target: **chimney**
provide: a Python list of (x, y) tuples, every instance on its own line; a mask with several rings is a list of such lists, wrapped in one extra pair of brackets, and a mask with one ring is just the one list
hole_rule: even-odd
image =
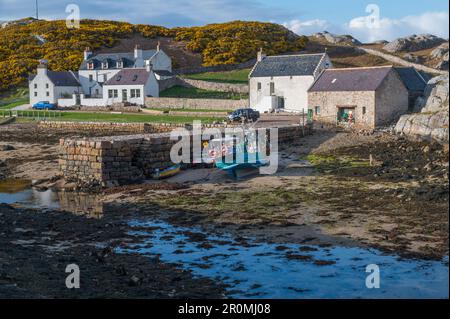
[(89, 47), (86, 47), (84, 51), (84, 60), (88, 60), (92, 54), (92, 52)]
[(156, 50), (159, 52), (160, 50), (160, 41), (158, 41)]
[(147, 72), (151, 72), (152, 71), (152, 67), (153, 67), (151, 63), (148, 62), (150, 61), (147, 61), (146, 66), (146, 70)]
[(138, 44), (135, 46), (134, 53), (134, 58), (137, 59), (142, 59), (143, 55), (142, 50)]
[(263, 52), (262, 48), (261, 47), (257, 54), (257, 62), (261, 62), (266, 56)]
[(47, 73), (47, 65), (42, 61), (41, 61), (37, 68), (37, 75), (46, 75)]

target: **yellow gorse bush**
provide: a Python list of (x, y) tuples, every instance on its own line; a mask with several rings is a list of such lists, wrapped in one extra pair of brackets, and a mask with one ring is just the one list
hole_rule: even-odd
[[(37, 21), (29, 19), (23, 19), (0, 30), (0, 92), (25, 84), (29, 74), (33, 73), (41, 58), (48, 60), (49, 66), (52, 70), (77, 70), (82, 61), (84, 47), (90, 47), (94, 50), (103, 47), (113, 47), (120, 39), (139, 34), (147, 38), (170, 37), (176, 40), (185, 42), (187, 49), (201, 54), (203, 59), (203, 65), (208, 66), (245, 62), (255, 57), (257, 51), (262, 47), (267, 54), (274, 54), (292, 51), (298, 51), (304, 48), (308, 38), (297, 36), (282, 26), (270, 23), (234, 21), (228, 23), (214, 24), (198, 27), (167, 28), (158, 26), (99, 20), (82, 20), (79, 29), (70, 29), (66, 27), (65, 21)], [(44, 44), (39, 38), (45, 39)]]

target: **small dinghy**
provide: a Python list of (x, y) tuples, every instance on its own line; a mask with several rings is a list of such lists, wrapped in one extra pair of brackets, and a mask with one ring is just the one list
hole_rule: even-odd
[(156, 169), (154, 174), (151, 176), (155, 179), (161, 179), (168, 178), (177, 174), (180, 172), (181, 166), (178, 164), (172, 166), (162, 170)]

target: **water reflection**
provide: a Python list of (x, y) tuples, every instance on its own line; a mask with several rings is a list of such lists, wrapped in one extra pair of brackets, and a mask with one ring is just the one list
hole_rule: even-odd
[(12, 204), (16, 204), (22, 207), (31, 208), (57, 209), (71, 212), (78, 215), (82, 215), (91, 218), (102, 218), (107, 204), (103, 203), (100, 197), (96, 195), (83, 193), (71, 192), (57, 192), (50, 189), (43, 191), (38, 190), (31, 187), (31, 181), (27, 180), (4, 180), (0, 182), (0, 203)]
[[(192, 271), (194, 275), (209, 277), (224, 282), (230, 286), (228, 290), (230, 296), (237, 298), (449, 298), (449, 285), (448, 256), (442, 262), (436, 261), (402, 259), (395, 255), (389, 255), (377, 250), (354, 247), (343, 247), (337, 246), (327, 247), (310, 245), (286, 244), (281, 245), (256, 241), (250, 238), (236, 238), (230, 235), (212, 235), (199, 228), (178, 227), (162, 221), (135, 221), (130, 224), (134, 229), (131, 234), (138, 236), (136, 243), (117, 250), (123, 253), (138, 253), (148, 256), (159, 255), (162, 262), (176, 263), (181, 267)], [(381, 277), (381, 289), (368, 289), (365, 285), (367, 264), (376, 264), (380, 267)]]

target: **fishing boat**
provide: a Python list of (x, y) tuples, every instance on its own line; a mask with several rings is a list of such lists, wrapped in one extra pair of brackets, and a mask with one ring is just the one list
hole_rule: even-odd
[(152, 176), (155, 179), (161, 179), (168, 178), (177, 174), (180, 172), (181, 166), (178, 164), (171, 166), (162, 170), (158, 169), (157, 168)]
[(214, 139), (210, 141), (208, 155), (209, 155), (208, 159), (214, 162), (216, 168), (227, 172), (230, 177), (236, 179), (258, 173), (261, 166), (265, 166), (269, 164), (269, 161), (263, 158), (256, 145), (250, 145), (245, 137), (243, 142), (238, 137), (235, 136), (231, 137), (227, 137), (220, 139)]

